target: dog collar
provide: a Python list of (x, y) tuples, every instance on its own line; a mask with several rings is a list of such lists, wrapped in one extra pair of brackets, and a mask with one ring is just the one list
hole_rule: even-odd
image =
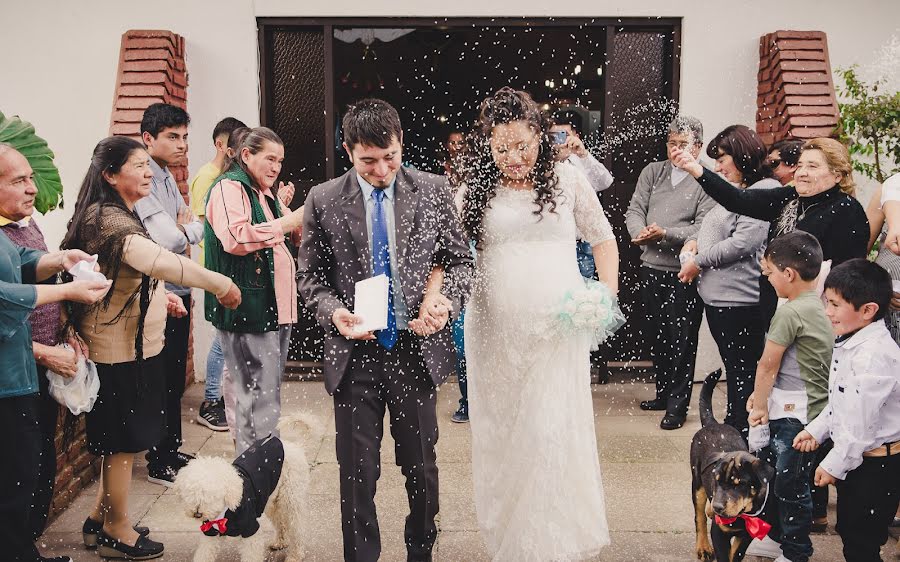
[(216, 519), (204, 521), (200, 527), (201, 532), (209, 536), (224, 535), (227, 531), (227, 525), (228, 519), (224, 516), (227, 510), (223, 510)]
[(764, 509), (766, 505), (769, 493), (769, 484), (767, 481), (765, 497), (761, 506), (755, 513), (746, 515), (753, 517), (757, 517)]

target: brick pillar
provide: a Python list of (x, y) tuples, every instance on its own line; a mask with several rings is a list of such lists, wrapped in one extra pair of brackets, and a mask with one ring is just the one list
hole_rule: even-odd
[[(110, 126), (110, 134), (130, 136), (140, 140), (140, 123), (145, 109), (155, 103), (163, 102), (186, 109), (188, 78), (184, 59), (185, 47), (184, 37), (167, 30), (129, 30), (122, 36), (114, 102)], [(184, 162), (170, 168), (185, 202), (189, 204), (187, 157)], [(187, 385), (192, 384), (194, 377), (193, 352), (193, 335), (191, 331), (186, 373)]]
[(826, 34), (818, 31), (790, 31), (780, 30), (760, 37), (760, 61), (758, 77), (757, 119), (757, 131), (767, 145), (789, 137), (803, 139), (834, 136), (839, 119), (839, 113), (829, 60)]

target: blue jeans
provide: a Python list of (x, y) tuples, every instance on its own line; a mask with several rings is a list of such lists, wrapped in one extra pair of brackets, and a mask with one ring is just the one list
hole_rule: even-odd
[(760, 453), (760, 457), (766, 459), (775, 469), (774, 481), (770, 487), (770, 494), (774, 493), (774, 497), (770, 496), (766, 508), (766, 520), (774, 526), (769, 536), (781, 543), (783, 555), (793, 562), (807, 562), (814, 552), (809, 535), (812, 519), (812, 502), (810, 486), (811, 475), (816, 453), (802, 453), (791, 447), (795, 436), (805, 428), (799, 420), (792, 418), (770, 420), (770, 445)]
[(461, 413), (468, 414), (467, 384), (467, 374), (464, 344), (464, 326), (465, 310), (464, 310), (452, 324), (452, 332), (453, 340), (456, 351), (456, 371), (458, 379), (461, 396), (459, 403), (459, 410)]
[(222, 395), (221, 390), (221, 384), (225, 361), (221, 340), (217, 330), (207, 358), (204, 400), (210, 402), (219, 400)]
[(595, 263), (591, 247), (589, 243), (581, 240), (576, 241), (576, 256), (580, 272), (582, 276), (588, 279), (595, 278)]

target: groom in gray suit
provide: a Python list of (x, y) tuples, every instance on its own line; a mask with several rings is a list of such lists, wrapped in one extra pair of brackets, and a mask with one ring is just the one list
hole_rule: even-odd
[[(449, 313), (461, 311), (474, 267), (444, 178), (402, 167), (402, 129), (396, 109), (380, 99), (365, 99), (351, 107), (342, 120), (344, 146), (354, 167), (343, 176), (313, 187), (307, 197), (299, 259), (299, 293), (325, 331), (324, 376), (327, 391), (334, 396), (337, 458), (339, 465), (344, 558), (348, 561), (375, 561), (382, 550), (374, 500), (380, 469), (380, 454), (385, 408), (389, 411), (396, 461), (405, 477), (410, 509), (404, 532), (409, 561), (429, 561), (436, 536), (435, 517), (438, 511), (438, 474), (435, 447), (439, 432), (435, 412), (436, 388), (454, 368), (455, 354), (448, 324)], [(359, 333), (354, 327), (362, 320), (353, 314), (355, 282), (383, 273), (390, 279), (387, 329)]]

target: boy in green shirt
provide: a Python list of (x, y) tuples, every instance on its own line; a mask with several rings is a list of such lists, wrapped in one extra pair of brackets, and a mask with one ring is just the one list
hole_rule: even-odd
[(810, 483), (814, 454), (801, 452), (792, 447), (794, 438), (825, 408), (828, 400), (828, 373), (833, 347), (832, 331), (821, 300), (816, 293), (816, 281), (823, 260), (821, 247), (813, 236), (803, 231), (795, 231), (773, 239), (767, 248), (762, 261), (762, 268), (779, 297), (788, 299), (776, 312), (770, 325), (763, 354), (758, 364), (754, 390), (748, 402), (749, 422), (751, 427), (769, 423), (770, 445), (759, 454), (777, 469), (771, 492), (775, 494), (767, 507), (767, 520), (774, 526), (771, 533), (776, 540), (780, 538), (782, 554), (776, 562), (807, 562), (813, 551), (809, 535), (812, 518), (812, 504)]

